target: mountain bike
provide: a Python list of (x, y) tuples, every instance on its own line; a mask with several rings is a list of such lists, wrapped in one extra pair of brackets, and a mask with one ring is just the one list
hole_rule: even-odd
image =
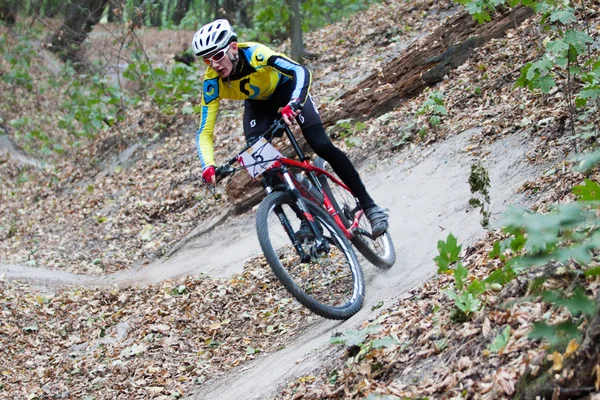
[[(303, 305), (315, 313), (329, 319), (347, 319), (360, 310), (364, 301), (365, 287), (363, 272), (351, 243), (372, 263), (381, 268), (390, 268), (395, 260), (394, 246), (388, 232), (375, 239), (371, 234), (369, 222), (359, 204), (347, 186), (338, 179), (324, 160), (317, 158), (314, 166), (301, 149), (291, 130), (282, 119), (277, 119), (266, 132), (223, 165), (215, 169), (218, 181), (233, 174), (238, 170), (244, 169), (255, 179), (259, 178), (267, 194), (258, 207), (256, 218), (256, 226), (259, 242), (265, 257), (274, 273), (286, 289)], [(283, 156), (272, 144), (273, 138), (287, 136), (299, 161)], [(233, 168), (237, 162), (242, 168)]]

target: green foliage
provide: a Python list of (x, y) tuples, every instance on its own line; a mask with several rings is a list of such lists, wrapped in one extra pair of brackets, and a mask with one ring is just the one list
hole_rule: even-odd
[(174, 109), (182, 102), (198, 97), (202, 88), (202, 81), (197, 68), (191, 67), (181, 63), (175, 63), (170, 71), (157, 67), (146, 61), (142, 60), (130, 63), (124, 73), (124, 77), (138, 83), (141, 87), (140, 94), (147, 96), (166, 113), (172, 113)]
[[(600, 272), (597, 267), (589, 268), (585, 267), (592, 261), (592, 252), (600, 248), (600, 219), (597, 213), (599, 207), (598, 196), (600, 189), (596, 183), (586, 179), (583, 185), (575, 186), (572, 191), (579, 196), (578, 202), (557, 207), (547, 214), (537, 214), (512, 208), (507, 211), (503, 223), (505, 232), (511, 234), (518, 244), (514, 247), (525, 253), (510, 260), (508, 265), (516, 271), (522, 271), (536, 265), (545, 264), (553, 259), (565, 265), (574, 259), (584, 268), (585, 276), (597, 276)], [(578, 327), (581, 323), (581, 319), (596, 314), (598, 305), (585, 292), (583, 288), (577, 286), (571, 294), (563, 290), (548, 290), (541, 292), (542, 300), (554, 307), (565, 307), (572, 316), (571, 320), (554, 325), (543, 322), (535, 323), (530, 338), (547, 340), (554, 349), (564, 348), (570, 340), (580, 338), (582, 334)], [(542, 276), (531, 282), (529, 293), (539, 293), (547, 276)], [(501, 247), (495, 245), (493, 253), (497, 256), (501, 251)]]
[(513, 267), (516, 272), (554, 260), (565, 263), (573, 259), (584, 265), (591, 261), (591, 250), (600, 246), (600, 232), (595, 228), (600, 222), (596, 214), (581, 203), (577, 203), (556, 207), (552, 212), (545, 214), (537, 214), (511, 207), (506, 213), (501, 223), (505, 226), (504, 230), (517, 238), (523, 237), (523, 231), (526, 236), (526, 241), (523, 245), (526, 254), (513, 259)]
[(447, 237), (446, 241), (439, 240), (437, 246), (440, 254), (433, 259), (438, 267), (438, 273), (441, 273), (447, 271), (451, 265), (459, 260), (459, 256), (462, 246), (457, 244), (457, 238), (450, 233)]
[(377, 333), (381, 331), (381, 325), (371, 325), (361, 330), (349, 330), (342, 333), (338, 335), (335, 335), (330, 338), (330, 343), (335, 344), (343, 344), (347, 346), (353, 346), (362, 344), (368, 335)]
[[(456, 291), (450, 289), (445, 292), (448, 297), (453, 300), (456, 308), (453, 318), (458, 321), (467, 319), (475, 312), (479, 311), (483, 304), (479, 297), (485, 290), (485, 283), (473, 278), (469, 284), (468, 271), (461, 263), (458, 263), (453, 273), (455, 281), (455, 287)], [(438, 247), (439, 255), (434, 258), (434, 260), (438, 266), (438, 273), (444, 273), (449, 271), (451, 266), (459, 260), (459, 256), (462, 246), (457, 244), (457, 239), (450, 232), (446, 241), (438, 240)]]
[(584, 201), (600, 201), (600, 185), (596, 182), (589, 179), (585, 179), (584, 184), (573, 187), (572, 192), (578, 196), (579, 200)]
[[(532, 8), (541, 17), (540, 21), (548, 35), (543, 41), (546, 50), (541, 58), (522, 67), (520, 76), (514, 86), (549, 93), (556, 91), (558, 82), (567, 80), (562, 89), (566, 95), (573, 125), (577, 117), (577, 113), (581, 112), (580, 120), (584, 121), (589, 120), (590, 115), (598, 112), (596, 101), (600, 98), (600, 59), (597, 54), (590, 51), (589, 47), (595, 40), (588, 34), (587, 15), (593, 11), (584, 3), (576, 10), (572, 7), (573, 3), (553, 0), (456, 0), (466, 7), (476, 20), (482, 23), (491, 20), (496, 8), (503, 5), (513, 7), (520, 5)], [(588, 124), (581, 133), (576, 133), (567, 139), (588, 139), (597, 137), (600, 133), (593, 125)]]
[(462, 291), (458, 293), (450, 290), (445, 293), (454, 301), (455, 305), (460, 312), (454, 316), (454, 320), (461, 321), (469, 317), (474, 313), (480, 310), (483, 304), (481, 300), (472, 293), (468, 291)]
[(29, 91), (33, 90), (33, 80), (29, 72), (30, 70), (32, 57), (36, 53), (30, 40), (27, 36), (17, 36), (18, 43), (14, 46), (9, 46), (6, 39), (6, 37), (3, 33), (0, 37), (0, 52), (5, 61), (11, 66), (7, 72), (0, 74), (0, 79), (7, 83), (24, 87)]
[[(303, 31), (314, 30), (337, 21), (344, 17), (363, 10), (380, 0), (305, 0), (300, 3), (300, 11)], [(289, 14), (290, 14), (285, 0), (257, 0), (254, 7), (257, 11), (254, 20), (255, 24), (254, 28), (245, 32), (245, 37), (254, 40), (264, 41), (265, 40), (278, 40), (287, 37)]]
[(64, 113), (59, 122), (59, 126), (77, 136), (92, 137), (98, 131), (112, 126), (120, 117), (119, 113), (122, 102), (125, 98), (124, 94), (117, 88), (108, 84), (107, 80), (97, 75), (90, 76), (83, 74), (75, 76), (74, 71), (67, 69), (64, 76), (64, 80), (70, 80), (71, 84), (67, 86), (65, 95), (68, 100), (63, 103), (61, 108)]
[(533, 329), (529, 336), (532, 339), (547, 340), (551, 346), (551, 350), (559, 348), (564, 348), (570, 340), (579, 338), (582, 335), (575, 323), (567, 321), (554, 325), (547, 324), (543, 322), (538, 322), (533, 324)]
[(479, 207), (482, 218), (481, 225), (485, 228), (489, 228), (489, 219), (492, 213), (489, 211), (490, 203), (489, 190), (491, 186), (488, 172), (483, 165), (476, 163), (471, 166), (471, 172), (468, 181), (470, 186), (470, 190), (473, 196), (469, 201), (470, 205), (475, 208)]
[(365, 328), (360, 330), (349, 330), (340, 334), (334, 335), (330, 338), (330, 343), (335, 344), (342, 344), (351, 348), (357, 345), (359, 349), (358, 353), (353, 354), (349, 361), (358, 362), (373, 349), (378, 349), (384, 347), (389, 347), (397, 345), (399, 343), (396, 337), (388, 336), (371, 340), (367, 340), (367, 336), (380, 332), (382, 327), (381, 325), (370, 325)]
[(491, 352), (497, 353), (505, 348), (510, 338), (511, 328), (510, 326), (506, 326), (494, 339), (487, 349)]
[(430, 91), (427, 99), (417, 111), (416, 115), (423, 115), (428, 117), (426, 124), (421, 127), (419, 131), (419, 134), (422, 140), (429, 130), (442, 123), (440, 119), (448, 114), (447, 110), (444, 104), (444, 96), (443, 92), (437, 91)]
[(596, 304), (584, 293), (584, 288), (578, 287), (571, 296), (566, 296), (562, 293), (560, 291), (554, 290), (545, 291), (542, 297), (545, 302), (559, 306), (563, 306), (568, 309), (571, 314), (575, 317), (579, 317), (582, 313), (589, 316), (594, 314), (596, 312), (597, 308)]
[(358, 146), (362, 144), (362, 141), (359, 137), (353, 136), (357, 133), (365, 129), (366, 126), (364, 122), (360, 121), (353, 123), (353, 119), (342, 119), (338, 120), (334, 126), (328, 129), (328, 132), (331, 137), (339, 137), (344, 140), (345, 144), (350, 148)]

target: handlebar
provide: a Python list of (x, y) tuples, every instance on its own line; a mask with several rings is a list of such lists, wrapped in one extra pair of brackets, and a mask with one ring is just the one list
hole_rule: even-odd
[[(238, 161), (239, 155), (249, 149), (254, 143), (248, 145), (225, 164), (220, 166), (215, 169), (215, 175), (217, 178), (217, 182), (229, 176), (234, 174), (236, 170), (231, 166)], [(287, 125), (282, 118), (278, 118), (280, 119), (275, 120), (268, 130), (260, 136), (259, 135), (258, 139), (263, 138), (270, 142), (274, 137), (281, 137), (284, 131), (287, 127)]]
[(227, 177), (234, 174), (237, 171), (229, 164), (225, 164), (215, 169), (215, 175), (217, 182), (218, 182)]

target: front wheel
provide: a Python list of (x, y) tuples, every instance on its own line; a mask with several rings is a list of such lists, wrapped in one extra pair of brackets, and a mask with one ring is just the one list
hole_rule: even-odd
[(359, 311), (364, 300), (365, 288), (363, 273), (352, 247), (340, 229), (327, 213), (311, 202), (305, 201), (307, 207), (324, 239), (321, 243), (317, 243), (314, 233), (295, 235), (301, 228), (301, 221), (305, 218), (299, 210), (292, 195), (286, 192), (273, 192), (262, 201), (257, 212), (256, 223), (258, 238), (266, 259), (277, 277), (288, 291), (303, 305), (317, 314), (330, 319), (347, 319)]
[[(360, 253), (370, 262), (377, 267), (383, 269), (389, 269), (395, 263), (396, 257), (395, 249), (389, 232), (386, 232), (380, 236), (374, 239), (370, 237), (371, 227), (369, 220), (364, 214), (360, 219), (358, 228), (354, 233), (352, 240), (353, 244)], [(346, 228), (350, 227), (360, 207), (357, 200), (352, 193), (336, 184), (324, 175), (319, 175), (319, 180), (326, 194), (332, 202), (334, 207), (339, 214)], [(318, 156), (314, 163), (315, 166), (324, 170), (337, 177), (335, 173), (328, 162)]]

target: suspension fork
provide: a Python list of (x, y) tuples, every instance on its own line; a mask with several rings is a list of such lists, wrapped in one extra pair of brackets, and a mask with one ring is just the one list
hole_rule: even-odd
[(274, 210), (286, 232), (302, 262), (310, 262), (310, 255), (304, 251), (300, 242), (297, 238), (290, 223), (281, 206), (277, 206)]
[[(294, 210), (300, 219), (305, 216), (311, 230), (317, 239), (317, 249), (327, 251), (329, 250), (328, 244), (315, 225), (313, 216), (308, 211), (299, 192), (295, 187), (287, 170), (282, 170), (286, 167), (280, 167), (266, 172), (269, 174), (284, 176), (284, 180), (288, 187), (287, 191), (291, 193), (299, 210)], [(279, 220), (302, 262), (310, 262), (311, 255), (304, 250), (301, 243), (298, 239), (292, 226), (287, 216), (281, 206), (276, 206), (274, 210)], [(264, 175), (261, 183), (268, 195), (276, 190), (269, 183)], [(296, 195), (293, 192), (295, 189)]]
[(306, 205), (306, 200), (301, 195), (299, 191), (296, 187), (289, 173), (288, 169), (283, 165), (281, 168), (282, 175), (288, 188), (287, 191), (292, 195), (299, 210), (306, 220), (307, 223), (316, 240), (317, 250), (321, 252), (329, 252), (329, 243), (323, 236), (316, 223), (313, 216), (308, 209)]

